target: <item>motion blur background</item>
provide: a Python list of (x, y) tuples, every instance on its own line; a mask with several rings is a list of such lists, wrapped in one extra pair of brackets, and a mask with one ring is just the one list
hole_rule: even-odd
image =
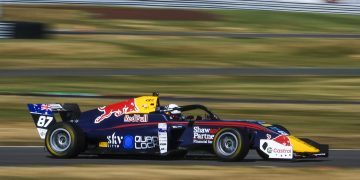
[[(45, 23), (48, 36), (42, 39), (13, 39), (4, 32), (0, 40), (0, 145), (42, 145), (26, 107), (26, 103), (54, 103), (77, 102), (83, 111), (96, 107), (119, 101), (124, 97), (148, 95), (157, 90), (163, 98), (161, 104), (176, 103), (180, 105), (198, 103), (206, 105), (222, 118), (255, 119), (285, 125), (295, 136), (308, 137), (317, 141), (330, 144), (330, 148), (360, 148), (360, 44), (360, 0), (280, 0), (266, 1), (262, 0), (250, 1), (241, 0), (207, 1), (105, 1), (25, 1), (3, 1), (0, 5), (0, 20), (7, 23), (15, 21)], [(269, 37), (239, 37), (242, 33), (267, 33)], [(271, 34), (299, 35), (301, 37), (271, 37)], [(356, 35), (337, 38), (321, 36), (325, 34), (342, 35)], [(308, 34), (320, 35), (311, 38), (302, 36)], [(252, 172), (248, 169), (240, 172)]]

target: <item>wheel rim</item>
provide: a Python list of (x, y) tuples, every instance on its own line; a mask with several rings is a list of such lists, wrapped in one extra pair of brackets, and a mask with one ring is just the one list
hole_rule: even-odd
[(50, 144), (52, 149), (57, 152), (62, 152), (67, 150), (70, 146), (71, 142), (71, 138), (70, 134), (66, 129), (60, 128), (53, 131), (50, 137)]
[(220, 153), (226, 156), (229, 156), (235, 153), (239, 145), (238, 139), (236, 135), (230, 132), (225, 132), (220, 135), (217, 141), (217, 146)]

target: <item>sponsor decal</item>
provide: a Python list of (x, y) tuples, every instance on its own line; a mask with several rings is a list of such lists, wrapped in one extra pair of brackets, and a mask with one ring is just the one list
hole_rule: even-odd
[(149, 98), (144, 101), (148, 102), (154, 102), (156, 100), (153, 98)]
[(159, 123), (158, 126), (158, 133), (159, 143), (160, 153), (162, 154), (167, 153), (168, 138), (167, 137), (167, 124), (165, 123)]
[(35, 119), (35, 124), (37, 128), (37, 130), (41, 139), (45, 139), (46, 134), (48, 130), (47, 130), (51, 125), (55, 123), (54, 119), (55, 118), (51, 116), (47, 116), (41, 115), (41, 117), (40, 115), (36, 121)]
[(41, 110), (46, 111), (51, 111), (50, 105), (46, 104), (42, 104), (41, 106)]
[(115, 132), (112, 135), (108, 136), (107, 137), (108, 143), (108, 147), (111, 148), (120, 148), (120, 145), (122, 141), (123, 137), (121, 136), (117, 136)]
[(124, 118), (124, 122), (136, 122), (134, 123), (143, 122), (148, 122), (148, 115), (146, 114), (142, 115), (136, 114), (132, 115), (125, 115)]
[(270, 134), (266, 134), (267, 139), (271, 139), (272, 136)]
[(121, 148), (121, 147), (127, 150), (134, 149), (142, 150), (147, 149), (151, 149), (156, 147), (159, 146), (159, 138), (156, 136), (134, 136), (130, 135), (122, 136), (116, 135), (116, 132), (115, 132), (111, 135), (107, 136), (107, 147), (110, 148)]
[(144, 104), (140, 106), (145, 110), (149, 109), (149, 106), (147, 104)]
[(284, 135), (280, 135), (276, 137), (274, 139), (272, 139), (280, 144), (284, 145), (285, 146), (291, 146), (290, 141), (288, 137)]
[(99, 142), (99, 147), (103, 148), (107, 148), (108, 146), (108, 142)]
[(61, 110), (64, 108), (60, 105), (62, 104), (49, 104), (51, 110)]
[(291, 153), (291, 150), (289, 149), (281, 149), (275, 148), (271, 151), (274, 153), (286, 153), (284, 154), (288, 153)]
[(102, 114), (95, 119), (94, 123), (99, 123), (106, 119), (110, 117), (114, 114), (116, 118), (126, 113), (137, 112), (140, 110), (136, 107), (135, 99), (131, 99), (129, 100), (123, 102), (110, 105), (102, 107), (99, 107), (98, 109)]
[(292, 159), (293, 157), (293, 150), (288, 137), (283, 135), (279, 135), (273, 139), (261, 139), (260, 142), (261, 151), (262, 151), (268, 155), (269, 155), (269, 158), (284, 159)]
[(45, 139), (47, 131), (47, 129), (41, 128), (37, 128), (37, 130), (41, 139)]
[(30, 113), (37, 114), (47, 115), (51, 115), (53, 114), (51, 106), (48, 104), (28, 104), (28, 106)]
[(158, 137), (156, 136), (135, 136), (135, 149), (150, 149), (154, 148), (159, 145)]
[(111, 135), (107, 136), (107, 141), (108, 139), (107, 146), (109, 148), (124, 148), (125, 150), (138, 149), (138, 150), (151, 149), (156, 147), (159, 146), (158, 136), (131, 136), (133, 135), (117, 136), (115, 132)]
[(134, 147), (134, 137), (130, 135), (126, 135), (125, 137), (124, 135), (123, 142), (123, 148), (128, 150), (129, 149), (133, 149)]
[(204, 144), (211, 144), (213, 141), (215, 134), (221, 129), (219, 128), (201, 128), (198, 126), (194, 126), (193, 131), (193, 143)]
[(170, 126), (174, 129), (178, 129), (183, 128), (183, 126), (175, 125), (174, 126)]

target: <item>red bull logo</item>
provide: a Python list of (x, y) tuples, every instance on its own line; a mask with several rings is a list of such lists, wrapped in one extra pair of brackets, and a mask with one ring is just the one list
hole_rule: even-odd
[(135, 99), (131, 99), (126, 101), (110, 105), (97, 108), (101, 113), (102, 111), (102, 115), (98, 116), (95, 120), (94, 123), (99, 123), (106, 119), (110, 117), (114, 114), (116, 118), (124, 114), (129, 113), (134, 113), (139, 111), (139, 110), (136, 106)]
[(290, 141), (288, 137), (284, 135), (280, 135), (273, 139), (274, 141), (285, 146), (291, 146)]

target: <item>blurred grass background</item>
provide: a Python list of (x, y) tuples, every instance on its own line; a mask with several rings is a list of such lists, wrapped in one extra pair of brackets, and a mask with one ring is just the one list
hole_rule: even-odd
[(66, 178), (71, 180), (76, 179), (97, 179), (101, 176), (101, 179), (112, 179), (120, 177), (124, 179), (134, 179), (138, 180), (157, 179), (161, 180), (166, 179), (172, 179), (179, 180), (183, 179), (214, 180), (220, 179), (229, 180), (240, 177), (243, 179), (265, 179), (269, 177), (277, 179), (301, 180), (305, 177), (313, 179), (342, 180), (358, 180), (359, 169), (346, 168), (320, 167), (294, 168), (276, 167), (270, 166), (256, 167), (258, 168), (251, 167), (231, 165), (226, 166), (196, 165), (185, 166), (181, 165), (140, 165), (136, 164), (116, 165), (109, 165), (103, 164), (101, 165), (78, 165), (56, 166), (41, 166), (9, 167), (4, 167), (0, 168), (0, 177), (2, 180), (25, 179), (56, 179), (60, 179), (59, 175), (60, 173), (62, 179)]
[[(4, 20), (35, 21), (47, 23), (51, 24), (53, 28), (60, 29), (105, 30), (141, 30), (164, 31), (217, 31), (240, 32), (271, 32), (276, 33), (295, 32), (342, 33), (358, 33), (360, 28), (360, 17), (355, 15), (324, 14), (318, 13), (305, 13), (283, 12), (244, 10), (196, 10), (196, 12), (203, 12), (204, 16), (204, 20), (198, 19), (193, 21), (188, 18), (185, 20), (178, 20), (174, 21), (170, 20), (142, 20), (111, 18), (102, 16), (102, 11), (98, 11), (105, 8), (93, 6), (36, 6), (14, 5), (5, 5), (4, 10)], [(119, 10), (136, 10), (140, 8), (106, 7), (106, 11)], [(189, 12), (183, 11), (184, 15)]]
[[(22, 69), (37, 68), (41, 69), (58, 68), (161, 68), (171, 67), (182, 68), (200, 67), (204, 68), (227, 67), (340, 67), (358, 68), (360, 64), (360, 41), (356, 39), (288, 39), (281, 38), (261, 39), (231, 39), (216, 37), (199, 38), (195, 37), (112, 36), (55, 36), (51, 39), (39, 40), (0, 40), (0, 69)], [(316, 77), (312, 76), (284, 77), (199, 76), (117, 76), (95, 77), (0, 77), (0, 92), (17, 92), (21, 93), (36, 92), (85, 93), (126, 95), (136, 96), (147, 95), (154, 91), (158, 91), (165, 96), (218, 98), (294, 100), (360, 100), (360, 77)], [(216, 16), (217, 20), (206, 21), (134, 20), (96, 18), (96, 15), (84, 10), (48, 7), (22, 6), (5, 6), (3, 20), (35, 21), (47, 23), (54, 29), (117, 31), (143, 30), (160, 31), (212, 31), (245, 32), (306, 33), (360, 33), (360, 16), (256, 11), (211, 10), (205, 12)], [(257, 119), (282, 124), (296, 135), (310, 137), (323, 143), (330, 143), (332, 148), (360, 148), (360, 141), (355, 140), (360, 138), (360, 105), (328, 104), (280, 104), (203, 102), (223, 118)], [(44, 98), (0, 95), (0, 144), (40, 144), (36, 130), (26, 108), (26, 103), (77, 102), (85, 110), (117, 101), (106, 99), (62, 98)], [(199, 102), (174, 102), (180, 104), (190, 104)]]
[(47, 68), (152, 68), (165, 68), (169, 67), (174, 68), (188, 68), (192, 67), (203, 68), (226, 67), (330, 67), (334, 68), (339, 67), (360, 67), (360, 41), (355, 39), (345, 39), (341, 40), (333, 39), (237, 39), (215, 38), (177, 37), (140, 37), (130, 36), (126, 37), (122, 36), (69, 36), (63, 37), (59, 36), (54, 39), (42, 40), (4, 40), (0, 41), (0, 69)]
[[(0, 68), (92, 68), (96, 67), (115, 68), (184, 67), (310, 67), (360, 67), (360, 42), (356, 39), (290, 39), (282, 38), (260, 39), (231, 39), (216, 37), (171, 37), (137, 36), (83, 36), (57, 36), (53, 39), (43, 40), (1, 40), (0, 45)], [(102, 9), (98, 7), (66, 6), (47, 6), (42, 7), (30, 6), (4, 6), (3, 20), (37, 21), (49, 24), (51, 29), (91, 31), (142, 31), (146, 30), (155, 31), (215, 31), (238, 32), (285, 33), (360, 33), (360, 16), (322, 14), (235, 10), (204, 10), (200, 11), (206, 15), (214, 18), (210, 20), (176, 20), (108, 19), (98, 17)], [(131, 8), (113, 8), (106, 9), (126, 10)]]

